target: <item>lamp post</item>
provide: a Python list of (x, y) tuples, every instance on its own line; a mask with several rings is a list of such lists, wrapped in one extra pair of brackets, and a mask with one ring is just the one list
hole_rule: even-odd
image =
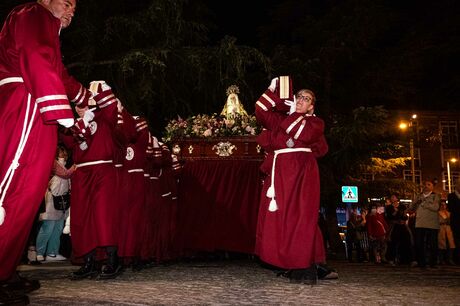
[(451, 179), (450, 166), (450, 162), (454, 163), (458, 160), (455, 158), (451, 158), (451, 159), (447, 161), (447, 173), (448, 189), (448, 193), (451, 193), (452, 191), (451, 185), (452, 187)]
[(401, 122), (399, 126), (400, 129), (404, 131), (409, 127), (411, 128), (410, 135), (410, 139), (409, 143), (410, 149), (411, 172), (411, 176), (414, 186), (416, 182), (415, 177), (415, 167), (414, 140), (413, 135), (414, 137), (413, 130), (413, 121), (417, 118), (417, 114), (413, 114), (408, 124), (405, 122)]
[(411, 136), (410, 143), (410, 150), (411, 168), (411, 173), (412, 181), (415, 185), (415, 167), (414, 150), (414, 141), (412, 137)]

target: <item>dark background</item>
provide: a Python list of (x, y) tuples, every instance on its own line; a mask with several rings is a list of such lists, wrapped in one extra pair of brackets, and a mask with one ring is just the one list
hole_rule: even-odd
[[(289, 74), (294, 78), (294, 88), (307, 87), (313, 89), (318, 97), (317, 111), (327, 118), (352, 111), (355, 107), (381, 105), (388, 109), (429, 110), (458, 110), (460, 86), (458, 57), (460, 53), (459, 26), (459, 1), (447, 0), (432, 1), (370, 0), (350, 0), (218, 1), (206, 0), (184, 1), (175, 0), (101, 1), (79, 0), (76, 15), (70, 27), (62, 32), (64, 61), (71, 73), (84, 84), (97, 79), (104, 79), (112, 86), (124, 104), (132, 113), (146, 116), (155, 132), (160, 133), (167, 121), (177, 115), (186, 116), (199, 113), (219, 113), (226, 100), (225, 89), (234, 83), (240, 87), (240, 99), (249, 113), (253, 112), (254, 102), (270, 83), (272, 77)], [(11, 7), (26, 1), (6, 1), (0, 3), (0, 15), (3, 21)]]

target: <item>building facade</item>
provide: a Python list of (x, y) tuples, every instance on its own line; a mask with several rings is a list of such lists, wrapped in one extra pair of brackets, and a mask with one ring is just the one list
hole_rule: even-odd
[(414, 180), (416, 184), (421, 185), (424, 179), (431, 179), (437, 181), (435, 188), (435, 192), (442, 194), (444, 199), (450, 190), (454, 190), (455, 184), (460, 176), (460, 144), (459, 139), (460, 117), (460, 112), (432, 111), (419, 111), (415, 112), (400, 110), (394, 112), (397, 122), (402, 123), (401, 128), (408, 127), (400, 132), (403, 141), (407, 141), (413, 160), (399, 170), (398, 176), (408, 180)]

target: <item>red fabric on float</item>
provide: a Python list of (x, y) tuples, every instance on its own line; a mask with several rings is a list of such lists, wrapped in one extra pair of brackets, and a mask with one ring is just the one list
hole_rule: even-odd
[(259, 169), (262, 161), (252, 160), (192, 160), (185, 163), (179, 183), (179, 191), (178, 226), (175, 245), (179, 252), (184, 255), (188, 255), (198, 251), (210, 251), (221, 250), (253, 254), (254, 250), (260, 194), (262, 183), (262, 174)]

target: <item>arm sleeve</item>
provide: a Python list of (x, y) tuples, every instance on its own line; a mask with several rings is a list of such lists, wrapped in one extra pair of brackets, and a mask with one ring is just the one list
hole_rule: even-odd
[(39, 111), (44, 122), (49, 123), (56, 123), (56, 119), (73, 119), (73, 115), (61, 77), (61, 71), (58, 70), (62, 63), (59, 42), (59, 20), (51, 16), (48, 11), (36, 9), (28, 14), (19, 15), (15, 28), (15, 33), (17, 38), (20, 72), (26, 87), (37, 104)]

